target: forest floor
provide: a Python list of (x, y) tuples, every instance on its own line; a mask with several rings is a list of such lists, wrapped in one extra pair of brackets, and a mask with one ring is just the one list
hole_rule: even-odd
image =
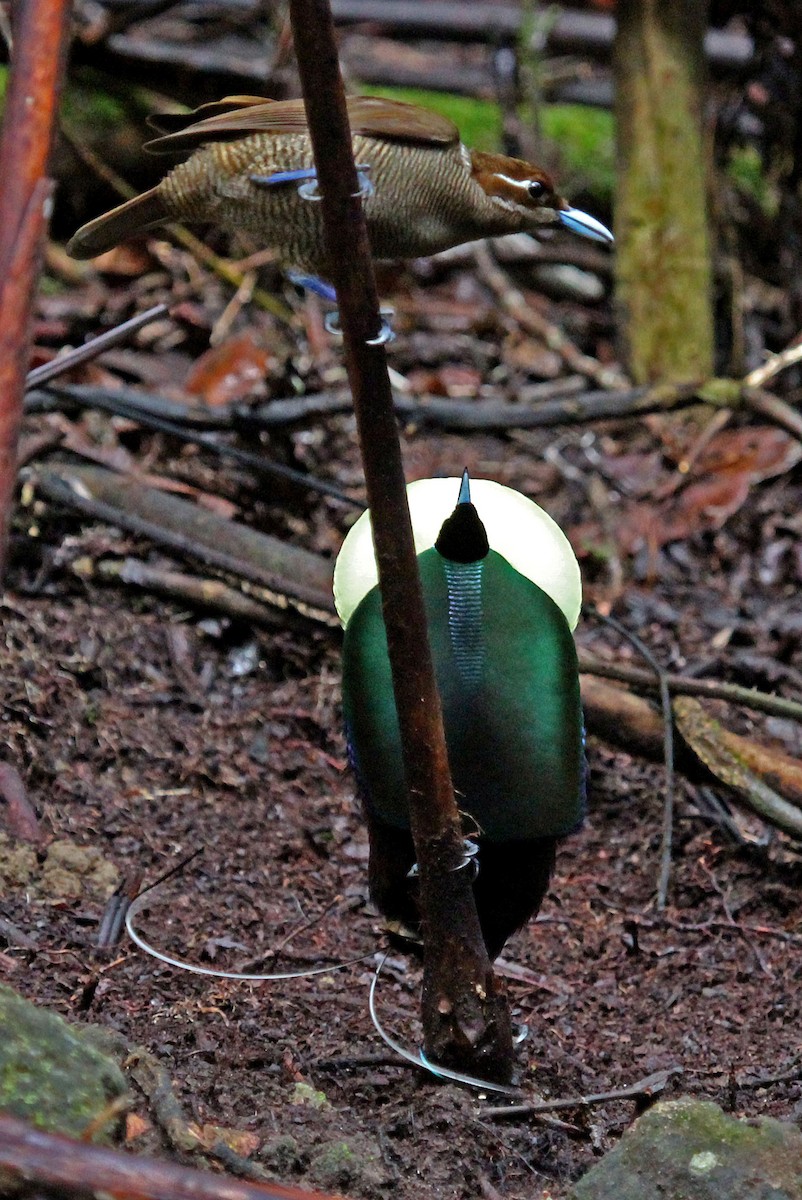
[[(344, 505), (265, 482), (166, 437), (87, 410), (29, 417), (24, 433), (60, 444), (32, 461), (33, 493), (16, 521), (0, 648), (4, 756), (20, 771), (46, 837), (33, 857), (0, 833), (0, 915), (29, 939), (21, 946), (3, 925), (0, 979), (76, 1021), (100, 1024), (150, 1052), (167, 1071), (188, 1122), (201, 1131), (223, 1126), (233, 1146), (281, 1180), (365, 1197), (435, 1200), (498, 1194), (508, 1198), (558, 1197), (614, 1143), (636, 1114), (632, 1100), (564, 1111), (556, 1119), (500, 1119), (485, 1112), (500, 1100), (438, 1081), (393, 1056), (370, 1024), (367, 988), (385, 944), (381, 921), (366, 903), (367, 840), (355, 801), (339, 716), (339, 634), (321, 627), (267, 631), (140, 591), (103, 586), (69, 569), (76, 561), (130, 556), (169, 561), (145, 541), (35, 499), (36, 471), (76, 456), (175, 481), (233, 517), (332, 558), (351, 517)], [(501, 964), (515, 1018), (530, 1030), (516, 1051), (521, 1086), (544, 1099), (588, 1095), (626, 1086), (663, 1069), (678, 1068), (665, 1093), (710, 1098), (737, 1115), (802, 1121), (802, 863), (787, 840), (733, 808), (746, 842), (737, 846), (696, 807), (696, 788), (679, 779), (669, 904), (655, 909), (664, 797), (664, 770), (590, 739), (590, 810), (583, 828), (564, 843), (541, 916), (507, 944)], [(720, 457), (693, 478), (711, 491), (677, 517), (675, 434), (658, 421), (502, 435), (446, 433), (408, 426), (402, 435), (409, 478), (472, 471), (524, 490), (557, 517), (581, 554), (588, 599), (615, 613), (669, 668), (802, 696), (802, 621), (799, 612), (802, 476), (787, 445), (788, 470), (752, 471), (738, 503), (712, 504), (742, 433), (734, 423), (719, 432)], [(418, 389), (464, 402), (476, 392), (520, 400), (528, 386), (563, 374), (563, 363), (503, 315), (469, 270), (389, 284), (401, 332), (390, 361)], [(201, 301), (187, 256), (160, 243), (159, 261), (132, 286), (145, 264), (120, 252), (115, 273), (90, 273), (41, 297), (37, 330), (41, 358), (179, 287), (175, 320), (72, 378), (109, 387), (119, 380), (187, 399), (186, 377), (229, 299), (213, 282)], [(260, 399), (328, 388), (341, 380), (339, 349), (324, 336), (312, 302), (298, 308), (294, 333), (264, 313), (235, 314), (227, 367), (214, 358), (191, 399), (214, 403), (212, 384), (253, 374), (253, 356), (238, 339), (247, 325), (268, 377)], [(147, 956), (126, 940), (111, 954), (94, 947), (103, 902), (116, 877), (152, 879), (199, 848), (203, 852), (161, 890), (139, 927), (162, 951), (221, 969), (292, 970), (313, 961), (333, 968), (312, 978), (253, 984), (189, 975)], [(263, 439), (257, 448), (360, 493), (353, 419), (339, 416)], [(416, 1049), (419, 967), (394, 949), (377, 988), (381, 1019), (394, 1036)], [(532, 293), (531, 302), (596, 354), (610, 353), (607, 308), (548, 302)], [(799, 750), (799, 726), (713, 706), (729, 725), (792, 753)], [(138, 1123), (129, 1123), (131, 1150), (176, 1155), (149, 1097), (135, 1088)], [(589, 620), (579, 624), (578, 642), (595, 653), (637, 664), (633, 649)], [(751, 446), (776, 444), (776, 430), (745, 424)], [(83, 847), (88, 855), (61, 855), (62, 871), (53, 870), (53, 842)]]

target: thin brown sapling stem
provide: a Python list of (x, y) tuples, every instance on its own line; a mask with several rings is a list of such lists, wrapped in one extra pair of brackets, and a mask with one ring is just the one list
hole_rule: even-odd
[(331, 278), (337, 293), (348, 374), (356, 416), (373, 531), (396, 706), (398, 712), (413, 835), (419, 866), (420, 900), (425, 945), (422, 1014), (426, 1054), (450, 1066), (489, 1079), (509, 1080), (513, 1062), (509, 1010), (494, 976), (481, 935), (468, 872), (456, 869), (464, 858), (462, 833), (449, 771), (441, 711), (426, 631), (426, 619), (407, 503), (401, 455), (384, 347), (375, 343), (382, 327), (366, 225), (364, 220), (329, 0), (290, 0), (290, 16), (317, 173)]

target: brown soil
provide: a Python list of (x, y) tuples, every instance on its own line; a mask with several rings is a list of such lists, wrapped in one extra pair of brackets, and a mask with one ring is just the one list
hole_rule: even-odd
[[(395, 1059), (372, 1028), (366, 1002), (371, 973), (384, 946), (381, 922), (365, 903), (367, 845), (348, 771), (338, 709), (338, 637), (330, 632), (266, 634), (150, 597), (76, 582), (60, 565), (82, 554), (147, 551), (145, 544), (48, 510), (29, 513), (18, 527), (0, 654), (5, 755), (21, 772), (48, 837), (90, 848), (127, 877), (152, 879), (201, 846), (203, 853), (165, 887), (140, 926), (161, 949), (213, 967), (279, 970), (368, 956), (357, 964), (308, 979), (255, 984), (201, 978), (160, 964), (125, 942), (113, 955), (93, 948), (109, 880), (94, 861), (67, 880), (47, 868), (47, 847), (12, 863), (13, 843), (0, 844), (1, 914), (37, 944), (21, 949), (7, 933), (0, 974), (24, 994), (77, 1020), (101, 1024), (152, 1052), (167, 1069), (188, 1120), (252, 1133), (242, 1146), (277, 1178), (361, 1196), (436, 1200), (477, 1195), (491, 1184), (505, 1197), (565, 1196), (570, 1183), (615, 1141), (636, 1113), (632, 1101), (558, 1113), (565, 1125), (494, 1120), (483, 1111), (499, 1100), (441, 1083)], [(522, 1085), (546, 1099), (599, 1093), (676, 1066), (684, 1071), (668, 1088), (713, 1099), (739, 1115), (802, 1118), (800, 861), (781, 837), (739, 849), (699, 813), (691, 786), (680, 781), (669, 908), (659, 914), (653, 907), (662, 822), (663, 771), (592, 741), (590, 813), (583, 829), (565, 843), (541, 918), (509, 942), (503, 960), (525, 970), (507, 981), (515, 1019), (530, 1027), (517, 1053)], [(801, 510), (802, 486), (798, 473), (758, 487), (726, 529), (677, 543), (660, 556), (658, 576), (642, 580), (637, 562), (615, 611), (668, 665), (753, 683), (796, 690), (802, 659), (797, 604), (798, 563), (772, 554)], [(493, 438), (461, 438), (409, 433), (405, 442), (410, 474), (456, 473), (465, 464), (537, 495), (569, 529), (587, 518), (583, 493), (543, 463), (546, 433), (522, 445)], [(336, 504), (311, 505), (291, 497), (285, 506), (261, 511), (260, 524), (320, 550), (335, 548), (346, 520)], [(396, 1037), (417, 1047), (418, 965), (394, 950), (378, 991), (382, 1019)], [(297, 461), (324, 470), (338, 460), (356, 471), (352, 425), (338, 418), (325, 438), (293, 441)], [(131, 1149), (174, 1154), (147, 1098), (137, 1092), (136, 1109), (150, 1124)], [(754, 726), (742, 713), (729, 722), (792, 749), (799, 730), (786, 721)], [(618, 449), (651, 444), (644, 428), (620, 427)], [(578, 638), (596, 651), (611, 635), (586, 622)], [(604, 601), (607, 578), (588, 567), (589, 597)], [(743, 828), (763, 832), (740, 813)]]

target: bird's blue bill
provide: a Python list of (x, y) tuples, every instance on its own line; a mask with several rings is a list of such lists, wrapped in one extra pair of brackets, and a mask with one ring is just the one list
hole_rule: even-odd
[(576, 234), (605, 243), (611, 243), (615, 240), (613, 234), (600, 222), (593, 217), (574, 207), (559, 211), (559, 219), (566, 227)]

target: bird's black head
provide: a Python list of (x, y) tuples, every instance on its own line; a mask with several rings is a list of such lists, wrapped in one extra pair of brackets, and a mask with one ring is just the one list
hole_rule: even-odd
[(434, 547), (444, 558), (461, 563), (470, 563), (479, 561), (489, 553), (489, 544), (485, 528), (470, 498), (470, 480), (467, 468), (463, 473), (457, 505), (453, 513), (443, 524)]

